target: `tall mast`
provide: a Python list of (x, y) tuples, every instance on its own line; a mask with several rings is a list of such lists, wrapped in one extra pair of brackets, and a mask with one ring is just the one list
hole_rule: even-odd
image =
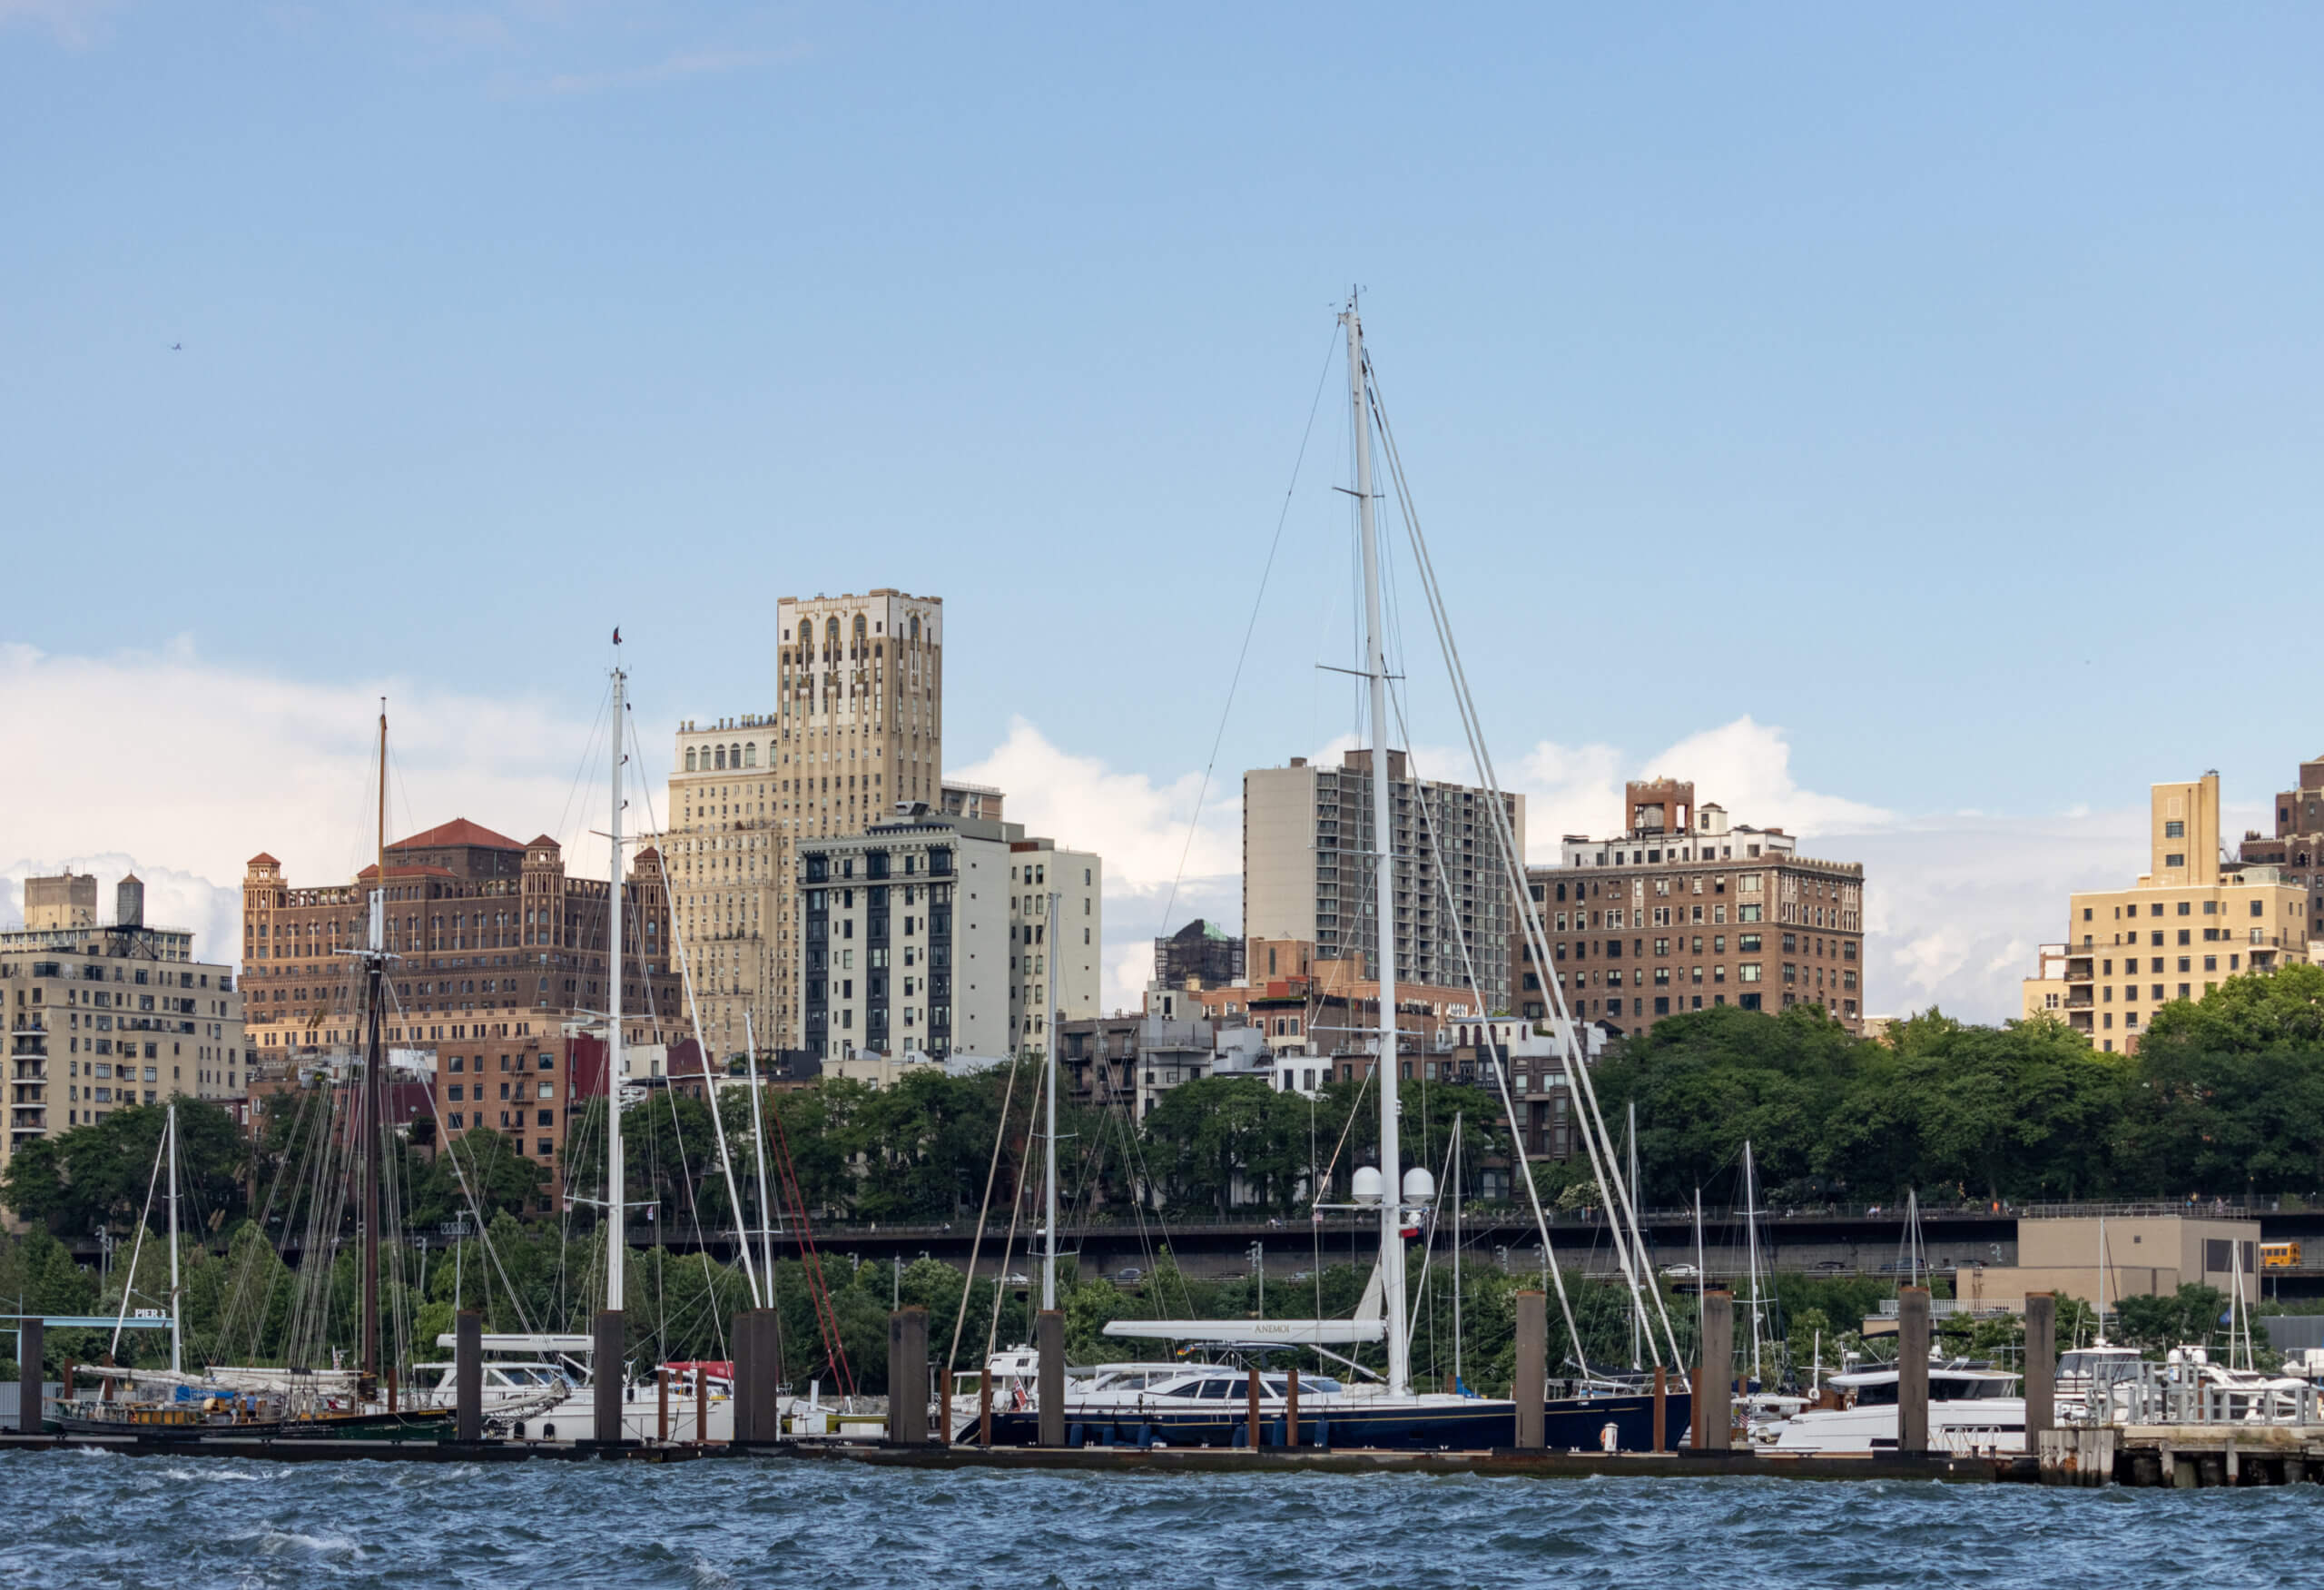
[[(1631, 1320), (1632, 1368), (1635, 1372), (1641, 1368), (1641, 1337), (1650, 1338), (1647, 1318), (1640, 1300), (1634, 1290), (1631, 1299)], [(1627, 1131), (1629, 1185), (1634, 1197), (1640, 1185), (1638, 1156), (1635, 1100), (1628, 1103)]]
[(2102, 1348), (2109, 1346), (2105, 1335), (2107, 1263), (2108, 1259), (2105, 1225), (2105, 1218), (2102, 1213), (2098, 1225), (2099, 1253), (2095, 1346)]
[(379, 719), (379, 760), (374, 886), (368, 896), (365, 966), (366, 1050), (361, 1111), (361, 1161), (364, 1167), (361, 1338), (362, 1375), (376, 1379), (380, 1368), (379, 1318), (382, 1307), (379, 1247), (385, 1124), (385, 1063), (381, 1004), (384, 917), (386, 791), (388, 725), (383, 698)]
[[(182, 1373), (182, 1291), (180, 1277), (177, 1117), (174, 1093), (167, 1108), (166, 1126), (168, 1136), (170, 1193), (169, 1197), (171, 1350), (171, 1368), (173, 1377)], [(133, 1259), (132, 1280), (135, 1278)]]
[(1750, 1375), (1755, 1380), (1760, 1373), (1761, 1332), (1758, 1254), (1756, 1218), (1755, 1173), (1751, 1144), (1747, 1139), (1743, 1150), (1743, 1168), (1745, 1180), (1748, 1254), (1749, 1271), (1752, 1356)]
[[(613, 674), (610, 772), (610, 840), (607, 964), (608, 1017), (607, 1083), (607, 1249), (606, 1310), (618, 1313), (625, 1308), (625, 1179), (620, 1118), (620, 1094), (625, 1074), (622, 1025), (623, 929), (622, 825), (624, 748), (625, 738), (625, 673), (616, 667)], [(618, 1373), (618, 1367), (599, 1365), (596, 1373)]]
[[(773, 1246), (773, 1213), (769, 1199), (760, 1081), (756, 1067), (754, 1031), (751, 1012), (745, 1010), (746, 1063), (752, 1106), (752, 1121), (763, 1251), (763, 1270), (766, 1280), (762, 1306), (772, 1309), (775, 1305), (773, 1291), (774, 1258)], [(746, 1235), (742, 1242), (746, 1254), (749, 1245)]]
[(1450, 1192), (1452, 1208), (1452, 1322), (1454, 1379), (1456, 1388), (1462, 1386), (1461, 1261), (1462, 1158), (1463, 1113), (1456, 1111)]
[[(1056, 941), (1047, 944), (1047, 1001), (1043, 1032), (1046, 1141), (1045, 1159), (1046, 1238), (1043, 1260), (1042, 1307), (1045, 1311), (1057, 1309), (1056, 1286), (1059, 1212), (1058, 1206), (1057, 1118), (1058, 1072), (1056, 1052)], [(1053, 891), (1049, 897), (1048, 926), (1058, 926), (1060, 894)]]
[(1388, 766), (1389, 749), (1387, 686), (1378, 543), (1372, 466), (1371, 429), (1359, 312), (1354, 296), (1341, 319), (1346, 329), (1349, 387), (1365, 607), (1366, 673), (1369, 696), (1373, 819), (1376, 868), (1377, 973), (1380, 1024), (1377, 1077), (1380, 1083), (1381, 1267), (1385, 1308), (1388, 1388), (1391, 1396), (1409, 1393), (1409, 1354), (1402, 1235), (1402, 1172), (1398, 1127), (1398, 1039), (1396, 997), (1393, 831)]

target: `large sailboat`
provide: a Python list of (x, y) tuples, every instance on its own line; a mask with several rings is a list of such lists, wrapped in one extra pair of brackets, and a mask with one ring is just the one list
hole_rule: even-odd
[[(1067, 1444), (1235, 1445), (1252, 1438), (1251, 1370), (1275, 1351), (1302, 1350), (1345, 1366), (1346, 1376), (1300, 1377), (1267, 1368), (1259, 1373), (1256, 1407), (1261, 1444), (1421, 1450), (1486, 1448), (1516, 1445), (1518, 1405), (1511, 1399), (1414, 1388), (1404, 1245), (1435, 1202), (1434, 1177), (1423, 1165), (1404, 1168), (1399, 1132), (1400, 1037), (1397, 1007), (1396, 829), (1390, 777), (1390, 679), (1382, 590), (1384, 553), (1374, 479), (1374, 425), (1406, 516), (1482, 774), (1490, 774), (1467, 695), (1366, 357), (1356, 301), (1343, 311), (1364, 608), (1364, 651), (1373, 832), (1379, 1026), (1370, 1043), (1379, 1112), (1378, 1167), (1359, 1167), (1351, 1178), (1354, 1207), (1378, 1220), (1376, 1268), (1353, 1319), (1114, 1320), (1107, 1336), (1164, 1341), (1225, 1358), (1226, 1364), (1117, 1364), (1067, 1377)], [(1677, 1441), (1688, 1427), (1691, 1403), (1683, 1390), (1666, 1396), (1660, 1443), (1652, 1426), (1657, 1398), (1636, 1381), (1600, 1380), (1579, 1396), (1547, 1399), (1543, 1412), (1547, 1447), (1640, 1450)], [(1608, 1139), (1603, 1154), (1592, 1140), (1593, 1161), (1630, 1224), (1616, 1223), (1613, 1238), (1642, 1320), (1649, 1306), (1634, 1215)], [(1034, 1445), (1039, 1437), (1038, 1390), (1019, 1378), (990, 1425), (994, 1445)], [(1535, 940), (1541, 938), (1501, 802), (1489, 800), (1513, 897)], [(1047, 1145), (1049, 1247), (1043, 1280), (1044, 1307), (1055, 1308), (1056, 1141), (1053, 1113)], [(1572, 1065), (1584, 1065), (1561, 995), (1554, 995)], [(1021, 1348), (993, 1361), (996, 1380), (1030, 1362)], [(1546, 1272), (1563, 1293), (1536, 1196)], [(1378, 1345), (1385, 1368), (1376, 1373), (1358, 1364), (1355, 1352)], [(1050, 1045), (1048, 1089), (1054, 1110), (1056, 1057)], [(1674, 1359), (1677, 1342), (1662, 1320)]]

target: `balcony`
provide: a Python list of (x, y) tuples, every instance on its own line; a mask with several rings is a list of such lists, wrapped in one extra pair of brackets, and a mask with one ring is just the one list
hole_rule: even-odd
[(2088, 1011), (2093, 1004), (2093, 990), (2088, 986), (2082, 986), (2068, 989), (2063, 1007), (2070, 1011)]
[(2087, 954), (2068, 955), (2065, 965), (2064, 979), (2069, 983), (2092, 982), (2093, 975), (2094, 958)]

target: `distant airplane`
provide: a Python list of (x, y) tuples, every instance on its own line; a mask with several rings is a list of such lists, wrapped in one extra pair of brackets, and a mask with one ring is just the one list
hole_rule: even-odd
[(182, 351), (182, 343), (174, 343), (171, 345), (171, 351)]

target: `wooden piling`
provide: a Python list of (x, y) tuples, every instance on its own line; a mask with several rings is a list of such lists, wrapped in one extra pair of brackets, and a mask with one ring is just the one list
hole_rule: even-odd
[(733, 1316), (731, 1338), (734, 1345), (733, 1440), (739, 1442), (772, 1442), (780, 1437), (781, 1334), (779, 1315), (772, 1309), (740, 1310)]
[(657, 1441), (665, 1445), (670, 1441), (670, 1395), (669, 1368), (665, 1365), (657, 1367), (655, 1374), (657, 1395)]
[(1546, 1390), (1546, 1297), (1537, 1289), (1516, 1293), (1515, 1365), (1512, 1395), (1515, 1406), (1514, 1443), (1519, 1449), (1538, 1450), (1545, 1447)]
[(1256, 1367), (1246, 1369), (1246, 1447), (1255, 1451), (1263, 1447), (1260, 1406), (1262, 1385), (1260, 1372)]
[(980, 1381), (979, 1446), (989, 1449), (992, 1444), (992, 1386), (990, 1367), (989, 1363), (980, 1369)]
[(1286, 1383), (1285, 1443), (1285, 1448), (1296, 1448), (1300, 1446), (1299, 1425), (1299, 1371), (1295, 1366), (1287, 1371)]
[(895, 1310), (890, 1317), (888, 1378), (889, 1388), (888, 1441), (894, 1444), (922, 1445), (928, 1440), (928, 1376), (927, 1358), (929, 1316), (926, 1309), (915, 1306)]
[(1899, 1289), (1897, 1366), (1898, 1371), (1897, 1397), (1898, 1400), (1897, 1451), (1906, 1455), (1926, 1454), (1929, 1441), (1929, 1393), (1928, 1370), (1931, 1342), (1931, 1295), (1926, 1288), (1905, 1287)]
[(1066, 1445), (1064, 1331), (1062, 1312), (1047, 1309), (1037, 1315), (1038, 1386), (1038, 1442), (1043, 1447), (1062, 1447)]
[(699, 1446), (708, 1443), (709, 1382), (706, 1366), (697, 1363), (694, 1369), (696, 1402), (695, 1444)]
[(1732, 1404), (1734, 1379), (1733, 1340), (1733, 1299), (1730, 1291), (1717, 1289), (1700, 1293), (1701, 1312), (1697, 1422), (1698, 1450), (1728, 1451), (1732, 1447)]
[(2055, 1297), (2054, 1293), (2029, 1293), (2024, 1299), (2024, 1390), (2026, 1451), (2037, 1450), (2039, 1434), (2055, 1428)]
[(1651, 1452), (1658, 1455), (1664, 1454), (1668, 1449), (1666, 1428), (1668, 1391), (1666, 1368), (1658, 1364), (1654, 1372), (1652, 1412), (1652, 1437)]
[(624, 1314), (618, 1310), (599, 1310), (593, 1319), (593, 1438), (599, 1443), (617, 1443), (625, 1438), (624, 1410), (625, 1386), (625, 1339)]
[(44, 1428), (43, 1391), (43, 1373), (44, 1352), (44, 1321), (38, 1316), (20, 1318), (18, 1337), (20, 1410), (16, 1427), (19, 1434), (40, 1434)]
[(456, 1316), (454, 1338), (455, 1435), (459, 1441), (473, 1442), (482, 1438), (482, 1316), (478, 1310), (463, 1310)]

